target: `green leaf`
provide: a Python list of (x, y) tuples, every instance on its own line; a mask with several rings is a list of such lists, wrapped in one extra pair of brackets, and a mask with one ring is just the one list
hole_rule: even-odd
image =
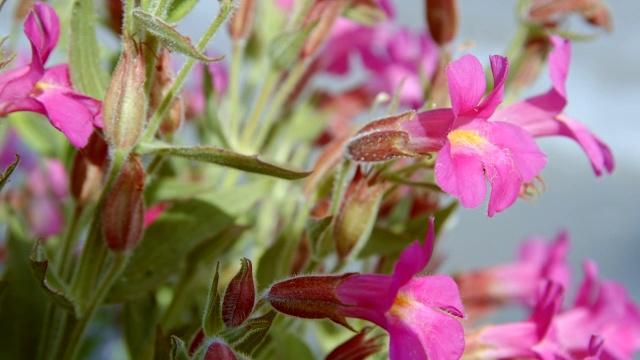
[(276, 355), (272, 358), (281, 359), (314, 359), (315, 357), (308, 345), (297, 335), (293, 335), (288, 333), (284, 333), (277, 336), (278, 342), (277, 340)]
[(311, 246), (313, 256), (318, 260), (328, 254), (331, 250), (335, 249), (335, 243), (328, 234), (327, 229), (330, 229), (333, 220), (333, 216), (328, 216), (321, 219), (315, 219), (311, 218), (307, 220), (306, 229), (306, 234)]
[(287, 247), (286, 241), (280, 237), (271, 247), (264, 252), (259, 261), (258, 271), (256, 273), (256, 280), (259, 292), (265, 289), (277, 279), (281, 278), (288, 273), (288, 270), (291, 266), (291, 259), (286, 259), (281, 256)]
[(29, 262), (29, 254), (32, 248), (33, 242), (27, 235), (15, 216), (8, 217), (6, 232), (6, 243), (8, 256), (4, 265), (3, 287), (5, 286), (0, 304), (0, 355), (0, 359), (35, 359), (38, 351), (38, 346), (45, 317), (45, 310), (49, 302), (39, 285), (31, 273)]
[(102, 100), (104, 97), (108, 82), (108, 75), (105, 70), (101, 67), (99, 53), (98, 42), (95, 31), (96, 27), (95, 14), (93, 6), (93, 0), (75, 0), (73, 4), (71, 17), (69, 47), (69, 68), (72, 82), (75, 88), (81, 92), (97, 99)]
[(200, 200), (191, 200), (176, 204), (161, 214), (146, 230), (143, 238), (134, 251), (120, 279), (115, 283), (107, 297), (107, 301), (111, 303), (124, 301), (156, 288), (178, 271), (185, 258), (194, 247), (206, 240), (215, 236), (233, 224), (233, 218), (215, 206)]
[(8, 181), (10, 175), (11, 175), (18, 164), (20, 160), (20, 156), (17, 154), (15, 154), (15, 161), (10, 164), (5, 170), (4, 173), (0, 174), (0, 191)]
[(193, 8), (196, 4), (198, 0), (173, 0), (167, 14), (166, 22), (171, 23), (176, 23), (188, 14)]
[(154, 358), (156, 329), (155, 325), (157, 321), (158, 313), (158, 307), (154, 293), (147, 293), (146, 295), (126, 302), (123, 307), (122, 312), (122, 328), (124, 337), (131, 359), (147, 359), (149, 360)]
[(48, 261), (42, 247), (42, 241), (38, 239), (35, 243), (30, 254), (29, 259), (33, 274), (42, 288), (44, 289), (46, 294), (61, 307), (75, 315), (78, 316), (76, 305), (70, 295), (68, 290), (63, 282), (53, 270), (48, 269)]
[[(405, 234), (397, 234), (388, 229), (381, 227), (374, 227), (368, 240), (365, 245), (358, 254), (358, 258), (366, 258), (372, 256), (386, 256), (398, 254), (404, 250), (408, 245), (416, 239)], [(426, 227), (424, 231), (426, 235)]]
[(61, 158), (63, 154), (61, 150), (65, 149), (65, 144), (68, 144), (68, 141), (64, 135), (53, 127), (42, 115), (26, 112), (11, 113), (8, 118), (11, 126), (17, 131), (21, 139), (27, 144), (29, 148), (33, 149), (41, 155), (47, 157), (56, 157)]
[(136, 22), (148, 32), (156, 36), (163, 45), (171, 51), (176, 52), (206, 63), (223, 60), (224, 56), (216, 58), (209, 57), (198, 51), (194, 45), (190, 42), (189, 38), (181, 34), (172, 26), (160, 19), (138, 8), (133, 10), (133, 16)]
[(188, 147), (181, 147), (169, 145), (156, 144), (140, 144), (137, 149), (140, 154), (157, 154), (174, 156), (193, 160), (215, 164), (248, 172), (261, 174), (289, 180), (294, 180), (303, 178), (309, 175), (311, 172), (302, 172), (289, 170), (261, 161), (257, 155), (253, 156), (242, 155), (229, 150), (215, 147), (202, 146)]

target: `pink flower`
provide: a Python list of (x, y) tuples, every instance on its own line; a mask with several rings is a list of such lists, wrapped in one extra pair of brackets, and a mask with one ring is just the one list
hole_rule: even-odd
[(640, 311), (635, 303), (629, 297), (625, 289), (622, 285), (612, 281), (598, 281), (597, 265), (591, 261), (586, 261), (583, 265), (585, 277), (578, 291), (574, 306), (559, 314), (555, 322), (560, 340), (565, 348), (572, 353), (582, 357), (593, 353), (590, 343), (591, 335), (598, 335), (604, 342), (599, 350), (601, 359), (627, 360), (633, 359), (635, 354), (640, 350)]
[(537, 300), (539, 285), (546, 280), (551, 280), (567, 288), (570, 284), (570, 269), (566, 259), (569, 248), (569, 242), (566, 232), (561, 232), (553, 243), (549, 243), (543, 239), (537, 238), (530, 239), (522, 243), (519, 250), (517, 262), (493, 266), (485, 269), (461, 273), (455, 277), (468, 312), (475, 307), (481, 310), (487, 307), (515, 301), (533, 307)]
[[(530, 318), (526, 321), (489, 326), (470, 336), (473, 342), (469, 349), (474, 351), (473, 358), (482, 359), (501, 359), (522, 358), (548, 360), (571, 359), (569, 355), (560, 345), (557, 332), (553, 325), (554, 317), (561, 305), (563, 289), (561, 285), (553, 282), (547, 282), (542, 288), (537, 304)], [(483, 345), (475, 344), (476, 340)]]
[(592, 133), (581, 123), (568, 117), (562, 112), (567, 103), (567, 97), (565, 84), (568, 73), (571, 54), (571, 41), (552, 35), (550, 39), (555, 49), (550, 53), (549, 60), (550, 76), (552, 83), (552, 88), (546, 93), (516, 103), (500, 110), (493, 116), (491, 120), (499, 120), (519, 125), (535, 137), (557, 135), (565, 136), (573, 139), (582, 147), (589, 159), (596, 175), (600, 176), (604, 170), (610, 173), (614, 170), (614, 161), (612, 153), (608, 146)]
[(336, 293), (341, 302), (347, 305), (340, 308), (338, 313), (343, 316), (364, 319), (374, 323), (388, 331), (390, 338), (390, 359), (416, 359), (447, 360), (460, 358), (464, 349), (464, 333), (461, 323), (455, 317), (464, 318), (462, 305), (456, 284), (449, 276), (442, 275), (426, 276), (414, 278), (416, 274), (423, 270), (431, 258), (434, 238), (432, 219), (424, 247), (418, 241), (410, 245), (402, 254), (391, 275), (369, 274), (358, 274), (348, 277), (337, 286)]
[(446, 70), (452, 108), (438, 109), (417, 114), (417, 120), (402, 123), (403, 130), (411, 136), (411, 147), (419, 152), (439, 151), (435, 167), (435, 177), (438, 184), (442, 189), (460, 199), (461, 204), (466, 207), (477, 207), (482, 203), (487, 192), (486, 179), (492, 187), (488, 205), (488, 215), (490, 216), (511, 206), (519, 195), (522, 184), (531, 182), (545, 165), (545, 156), (540, 150), (530, 134), (517, 125), (499, 121), (488, 121), (503, 98), (504, 84), (508, 71), (508, 62), (505, 56), (491, 56), (490, 61), (494, 79), (494, 88), (482, 101), (486, 86), (483, 68), (479, 61), (471, 55), (467, 55), (449, 64)]
[(31, 43), (32, 53), (31, 64), (0, 74), (0, 116), (4, 116), (17, 111), (31, 111), (45, 115), (54, 127), (61, 131), (75, 147), (80, 148), (85, 146), (94, 126), (102, 128), (101, 102), (92, 98), (79, 94), (73, 90), (70, 80), (68, 66), (64, 64), (45, 69), (44, 65), (58, 40), (60, 28), (58, 17), (52, 7), (44, 3), (34, 3), (34, 9), (27, 18), (24, 24), (24, 32)]

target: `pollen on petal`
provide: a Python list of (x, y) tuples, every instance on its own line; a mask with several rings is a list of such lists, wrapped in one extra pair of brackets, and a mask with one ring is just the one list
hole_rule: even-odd
[(450, 132), (447, 136), (452, 146), (463, 146), (470, 147), (477, 150), (489, 142), (485, 138), (477, 134), (476, 132), (468, 130), (455, 130)]

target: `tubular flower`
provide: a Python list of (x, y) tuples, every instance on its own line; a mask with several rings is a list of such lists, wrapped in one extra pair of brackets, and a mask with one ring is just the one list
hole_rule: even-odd
[(483, 69), (478, 59), (469, 54), (447, 66), (446, 72), (452, 108), (438, 109), (417, 114), (416, 119), (402, 123), (402, 127), (411, 137), (412, 148), (422, 153), (434, 151), (439, 151), (435, 167), (435, 177), (438, 184), (442, 189), (458, 198), (464, 207), (477, 207), (482, 203), (487, 192), (486, 179), (492, 187), (488, 205), (488, 215), (490, 216), (505, 209), (513, 204), (519, 195), (522, 184), (531, 182), (545, 165), (546, 157), (539, 149), (532, 136), (519, 126), (501, 121), (488, 121), (503, 98), (504, 85), (508, 71), (508, 59), (502, 56), (491, 56), (490, 60), (494, 81), (494, 89), (482, 100), (486, 87)]
[(431, 258), (434, 238), (433, 227), (433, 220), (431, 220), (430, 229), (424, 246), (417, 241), (410, 245), (402, 254), (391, 275), (367, 274), (358, 274), (348, 277), (337, 286), (336, 293), (341, 302), (349, 306), (339, 308), (339, 315), (363, 319), (372, 322), (385, 329), (390, 334), (390, 359), (404, 359), (459, 359), (464, 349), (464, 331), (458, 318), (464, 318), (463, 309), (456, 283), (448, 276), (442, 275), (413, 277), (423, 270)]
[(552, 88), (546, 93), (526, 99), (499, 110), (490, 120), (503, 121), (518, 125), (535, 137), (559, 135), (571, 138), (579, 144), (588, 156), (595, 174), (599, 177), (605, 170), (610, 173), (614, 170), (614, 160), (610, 149), (605, 143), (587, 129), (585, 125), (567, 116), (562, 111), (567, 104), (566, 83), (571, 55), (571, 46), (570, 41), (553, 35), (550, 39), (554, 47), (549, 56), (549, 65)]
[(69, 72), (68, 65), (62, 64), (45, 69), (44, 65), (58, 41), (60, 29), (59, 20), (53, 8), (44, 3), (34, 3), (34, 9), (27, 18), (24, 24), (24, 32), (31, 44), (32, 54), (31, 63), (7, 72), (0, 74), (0, 116), (5, 116), (13, 112), (22, 111), (30, 111), (42, 114), (47, 117), (53, 126), (64, 134), (75, 147), (80, 148), (84, 147), (95, 126), (102, 128), (101, 102), (76, 92), (72, 87)]
[(553, 243), (537, 238), (530, 239), (521, 244), (518, 253), (518, 259), (515, 263), (502, 264), (479, 270), (461, 273), (455, 277), (469, 315), (472, 309), (481, 312), (493, 306), (514, 301), (531, 306), (535, 305), (538, 289), (538, 285), (546, 279), (556, 282), (566, 288), (570, 285), (570, 269), (566, 259), (569, 248), (569, 242), (567, 232), (561, 232)]

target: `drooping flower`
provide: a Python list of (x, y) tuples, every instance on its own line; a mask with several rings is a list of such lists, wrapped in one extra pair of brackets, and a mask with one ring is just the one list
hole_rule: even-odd
[(440, 275), (413, 277), (424, 269), (432, 255), (434, 237), (433, 220), (431, 220), (430, 229), (424, 245), (414, 241), (402, 254), (395, 267), (392, 275), (372, 274), (348, 274), (337, 276), (301, 276), (275, 283), (267, 292), (265, 297), (275, 309), (286, 314), (306, 318), (328, 318), (337, 323), (348, 326), (344, 318), (349, 317), (367, 320), (385, 329), (390, 335), (390, 358), (396, 360), (423, 359), (440, 360), (459, 359), (465, 347), (463, 328), (458, 318), (464, 318), (463, 308), (456, 284), (450, 276)]
[(73, 89), (70, 79), (68, 65), (64, 64), (58, 65), (45, 69), (44, 65), (58, 41), (60, 29), (59, 19), (53, 8), (46, 4), (38, 2), (34, 4), (34, 9), (25, 20), (24, 27), (24, 32), (31, 44), (32, 56), (30, 64), (11, 70), (0, 75), (0, 116), (5, 116), (13, 112), (22, 111), (30, 111), (42, 114), (47, 117), (52, 125), (63, 133), (75, 147), (80, 148), (85, 146), (94, 127), (102, 128), (101, 102), (90, 97), (80, 94)]
[(491, 120), (508, 122), (520, 126), (535, 137), (550, 136), (558, 135), (568, 137), (576, 141), (586, 153), (597, 176), (601, 175), (605, 171), (611, 173), (614, 168), (614, 160), (611, 151), (607, 145), (590, 131), (585, 125), (565, 115), (563, 111), (568, 102), (565, 83), (568, 75), (571, 52), (571, 46), (570, 41), (556, 36), (550, 36), (554, 49), (549, 56), (549, 65), (552, 87), (548, 92), (513, 104), (497, 111)]

